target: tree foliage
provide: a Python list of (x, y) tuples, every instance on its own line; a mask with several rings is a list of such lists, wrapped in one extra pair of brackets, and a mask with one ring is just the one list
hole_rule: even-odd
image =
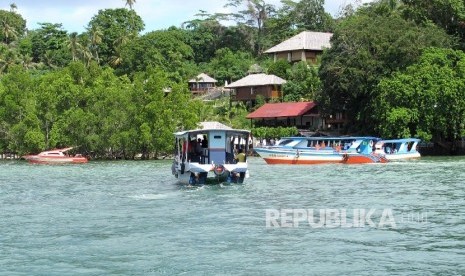
[(239, 79), (245, 76), (247, 71), (254, 62), (253, 58), (250, 54), (243, 52), (234, 52), (227, 48), (223, 48), (216, 51), (215, 56), (209, 63), (209, 71), (214, 78), (218, 80), (231, 82)]
[(183, 24), (186, 30), (187, 44), (192, 48), (194, 57), (194, 61), (197, 63), (204, 63), (209, 61), (214, 54), (217, 49), (222, 48), (222, 41), (225, 32), (227, 28), (219, 23), (216, 19), (212, 18), (208, 18), (203, 20), (199, 19), (188, 21)]
[(251, 47), (255, 53), (261, 54), (263, 50), (264, 29), (265, 23), (275, 12), (275, 7), (263, 0), (228, 0), (228, 2), (225, 6), (242, 7), (246, 8), (238, 12), (233, 14), (232, 15), (238, 23), (251, 27), (246, 29), (248, 32), (254, 34), (249, 42)]
[(137, 36), (144, 28), (144, 23), (140, 17), (134, 10), (130, 9), (118, 8), (120, 9), (108, 9), (100, 10), (90, 21), (87, 28), (90, 30), (98, 28), (102, 31), (101, 42), (97, 50), (100, 58), (105, 64), (110, 64), (114, 67), (117, 67), (120, 63), (121, 54), (120, 53), (121, 47), (125, 45), (129, 41), (137, 37)]
[(68, 37), (67, 32), (63, 29), (61, 24), (43, 23), (39, 23), (40, 28), (32, 32), (31, 36), (32, 50), (32, 57), (34, 62), (41, 63), (53, 68), (66, 66), (72, 60), (72, 56), (66, 45)]
[(295, 63), (292, 68), (288, 70), (287, 82), (283, 85), (284, 101), (291, 101), (314, 100), (316, 95), (321, 92), (321, 84), (316, 67), (305, 62), (301, 61), (302, 62)]
[(26, 22), (21, 15), (13, 11), (0, 10), (0, 41), (6, 44), (10, 44), (12, 42), (17, 40), (23, 36), (26, 30)]
[(343, 21), (336, 30), (332, 39), (332, 47), (326, 51), (323, 56), (320, 71), (324, 92), (318, 95), (318, 100), (326, 112), (345, 110), (354, 123), (354, 129), (370, 132), (374, 129), (373, 120), (373, 109), (372, 102), (376, 95), (376, 88), (381, 78), (385, 77), (416, 62), (420, 56), (422, 50), (431, 47), (449, 47), (454, 44), (448, 35), (441, 29), (432, 25), (420, 26), (411, 21), (404, 20), (397, 12), (385, 9), (383, 3), (375, 3)]
[[(172, 146), (172, 133), (179, 129), (194, 127), (199, 118), (193, 112), (195, 103), (190, 101), (190, 95), (185, 86), (172, 82), (162, 70), (150, 70), (136, 74), (134, 82), (125, 77), (117, 77), (111, 68), (100, 68), (94, 63), (89, 67), (76, 61), (63, 69), (47, 73), (33, 79), (22, 67), (16, 67), (1, 79), (0, 100), (0, 108), (2, 132), (0, 144), (2, 152), (11, 151), (20, 153), (35, 152), (48, 148), (70, 146), (78, 146), (81, 152), (94, 157), (132, 158), (138, 153), (142, 153), (146, 157), (155, 153), (168, 152)], [(167, 92), (166, 87), (172, 88)]]
[(411, 19), (421, 24), (426, 24), (433, 23), (442, 28), (452, 35), (457, 35), (461, 38), (462, 50), (465, 46), (464, 38), (465, 40), (465, 2), (460, 0), (431, 0), (427, 1), (417, 0), (402, 0), (402, 2), (405, 6), (403, 10), (403, 14), (407, 19)]
[(275, 75), (284, 79), (287, 79), (287, 73), (290, 68), (291, 70), (291, 66), (292, 66), (288, 61), (283, 59), (280, 59), (276, 61), (269, 64), (267, 73), (270, 74)]
[(268, 139), (284, 137), (291, 137), (296, 135), (299, 133), (297, 128), (295, 127), (275, 127), (277, 128), (271, 127), (254, 127), (256, 128), (252, 128), (252, 135), (257, 138), (263, 138)]
[(193, 61), (193, 51), (191, 47), (185, 43), (183, 31), (179, 29), (174, 28), (167, 30), (150, 32), (138, 38), (129, 41), (121, 50), (122, 62), (120, 71), (128, 75), (132, 75), (136, 72), (143, 72), (151, 67), (160, 69), (168, 73), (172, 79), (180, 81), (191, 75), (189, 63)]
[(418, 63), (408, 67), (405, 71), (399, 72), (390, 77), (382, 79), (377, 89), (379, 91), (375, 100), (376, 106), (375, 113), (378, 124), (378, 130), (384, 137), (418, 137), (427, 141), (432, 139), (439, 140), (453, 141), (465, 135), (465, 53), (459, 50), (455, 51), (450, 49), (430, 48), (425, 51)]
[[(323, 0), (302, 0), (298, 2), (293, 2), (291, 1), (287, 2), (288, 6), (291, 2), (294, 7), (289, 14), (293, 18), (295, 27), (300, 30), (305, 30), (325, 32), (331, 32), (335, 26), (335, 22), (331, 15), (325, 11), (324, 7), (325, 1)], [(286, 2), (284, 3), (286, 6)]]

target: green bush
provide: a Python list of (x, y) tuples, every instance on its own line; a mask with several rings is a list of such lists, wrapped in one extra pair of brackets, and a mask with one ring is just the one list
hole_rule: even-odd
[(252, 129), (252, 135), (257, 138), (263, 138), (267, 139), (276, 138), (287, 137), (294, 136), (298, 134), (298, 129), (295, 127), (257, 127)]

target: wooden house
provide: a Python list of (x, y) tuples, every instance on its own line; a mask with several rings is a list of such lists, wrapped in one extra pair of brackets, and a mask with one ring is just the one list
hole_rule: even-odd
[(321, 54), (325, 48), (330, 48), (330, 40), (332, 36), (332, 33), (315, 32), (308, 31), (304, 31), (294, 36), (267, 50), (263, 53), (273, 55), (275, 61), (279, 59), (284, 59), (290, 62), (308, 61), (314, 63), (317, 61), (317, 56)]
[(197, 77), (190, 80), (189, 81), (189, 90), (194, 94), (201, 94), (213, 89), (216, 87), (217, 80), (211, 77), (204, 73), (200, 73)]
[(281, 88), (286, 81), (283, 79), (274, 75), (269, 75), (261, 73), (259, 74), (251, 74), (230, 84), (225, 86), (225, 88), (232, 89), (231, 94), (231, 101), (240, 101), (245, 102), (250, 101), (254, 106), (256, 101), (256, 96), (261, 95), (267, 101), (274, 99), (281, 99), (282, 95)]

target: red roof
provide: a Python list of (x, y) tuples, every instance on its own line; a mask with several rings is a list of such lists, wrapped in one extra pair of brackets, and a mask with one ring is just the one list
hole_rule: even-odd
[(246, 118), (250, 119), (261, 118), (267, 118), (288, 117), (294, 117), (301, 116), (305, 114), (317, 105), (313, 102), (286, 102), (284, 103), (267, 103), (259, 108), (255, 111), (247, 115)]

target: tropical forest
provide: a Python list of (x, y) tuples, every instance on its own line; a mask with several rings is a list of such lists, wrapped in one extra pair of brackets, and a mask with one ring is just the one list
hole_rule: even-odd
[[(144, 159), (163, 156), (173, 151), (173, 133), (179, 130), (193, 128), (201, 121), (219, 121), (236, 128), (250, 129), (251, 125), (245, 116), (265, 102), (258, 100), (255, 106), (232, 102), (227, 98), (205, 101), (192, 95), (188, 88), (188, 81), (203, 72), (216, 79), (222, 85), (238, 80), (257, 67), (263, 72), (288, 80), (282, 87), (285, 96), (280, 101), (316, 101), (323, 117), (343, 110), (350, 119), (342, 134), (368, 134), (388, 138), (417, 137), (424, 141), (449, 143), (462, 139), (465, 133), (465, 1), (449, 0), (378, 0), (365, 4), (345, 6), (334, 16), (325, 11), (324, 0), (282, 0), (279, 6), (268, 4), (266, 0), (222, 0), (225, 6), (235, 7), (238, 12), (229, 14), (212, 14), (200, 10), (195, 18), (187, 18), (182, 25), (160, 30), (147, 30), (143, 21), (133, 8), (136, 0), (121, 1), (121, 8), (99, 10), (91, 19), (82, 33), (68, 32), (61, 24), (42, 22), (33, 30), (26, 29), (27, 18), (18, 13), (16, 4), (12, 3), (9, 10), (0, 10), (0, 153), (27, 154), (58, 147), (75, 146), (82, 153), (93, 158), (133, 159), (141, 153)], [(264, 51), (303, 31), (332, 32), (331, 47), (325, 50), (316, 63), (275, 61)], [(251, 131), (264, 133), (263, 129)]]

